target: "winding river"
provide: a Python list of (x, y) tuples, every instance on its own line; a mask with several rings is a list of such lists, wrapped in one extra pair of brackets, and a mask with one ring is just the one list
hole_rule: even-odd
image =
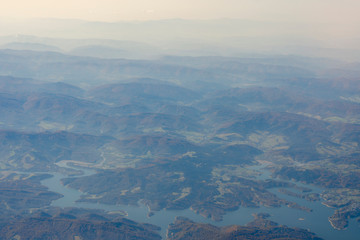
[[(281, 224), (291, 227), (296, 227), (308, 229), (324, 239), (331, 240), (347, 239), (348, 240), (357, 240), (360, 235), (360, 226), (355, 220), (351, 220), (347, 229), (341, 231), (333, 229), (328, 221), (328, 217), (332, 215), (334, 210), (326, 207), (319, 202), (312, 202), (283, 194), (278, 192), (276, 188), (269, 190), (281, 198), (298, 203), (303, 206), (313, 209), (313, 212), (307, 212), (300, 210), (289, 208), (285, 206), (278, 208), (258, 207), (260, 208), (247, 208), (241, 207), (237, 210), (226, 214), (221, 222), (217, 222), (203, 217), (195, 213), (189, 209), (183, 210), (162, 210), (157, 212), (152, 216), (148, 218), (148, 208), (140, 203), (139, 206), (115, 205), (110, 205), (95, 203), (91, 203), (75, 202), (80, 198), (83, 193), (77, 190), (65, 187), (61, 183), (61, 179), (69, 176), (58, 173), (53, 173), (53, 177), (43, 180), (42, 184), (46, 186), (51, 190), (65, 196), (52, 202), (52, 206), (59, 207), (74, 207), (96, 209), (101, 209), (107, 211), (122, 211), (127, 213), (129, 219), (139, 222), (150, 223), (161, 227), (161, 235), (165, 240), (166, 230), (169, 224), (173, 222), (176, 216), (181, 216), (186, 217), (196, 222), (208, 223), (219, 226), (234, 225), (244, 225), (253, 220), (252, 213), (268, 213), (271, 215), (270, 219)], [(79, 177), (90, 175), (96, 172), (83, 168), (71, 166), (67, 164), (70, 161), (63, 161), (58, 163), (59, 166), (83, 171), (83, 174), (78, 176)], [(262, 172), (258, 179), (265, 179), (269, 178), (269, 172), (264, 170), (264, 166), (257, 166), (252, 168)], [(313, 186), (296, 183), (299, 186), (309, 188), (314, 192), (320, 193), (322, 189)]]

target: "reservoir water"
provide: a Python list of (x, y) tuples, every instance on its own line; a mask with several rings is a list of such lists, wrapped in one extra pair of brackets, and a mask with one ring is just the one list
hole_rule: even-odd
[[(168, 225), (174, 221), (175, 217), (180, 216), (186, 217), (196, 222), (209, 223), (217, 226), (238, 225), (244, 225), (253, 220), (252, 213), (268, 213), (271, 215), (270, 219), (282, 225), (286, 225), (290, 227), (296, 227), (308, 229), (324, 239), (331, 240), (347, 239), (348, 240), (355, 240), (359, 239), (360, 233), (360, 225), (354, 219), (350, 221), (348, 228), (345, 230), (334, 230), (328, 221), (328, 217), (332, 215), (334, 210), (325, 206), (319, 201), (313, 202), (279, 193), (276, 188), (270, 190), (271, 192), (284, 199), (295, 202), (303, 206), (313, 209), (313, 213), (300, 210), (289, 208), (285, 206), (278, 208), (258, 207), (260, 208), (247, 208), (241, 207), (237, 210), (226, 214), (222, 221), (217, 222), (203, 217), (195, 213), (189, 209), (183, 210), (162, 210), (157, 212), (152, 216), (148, 218), (148, 208), (140, 203), (139, 206), (115, 205), (110, 205), (95, 203), (91, 203), (75, 202), (80, 198), (83, 193), (77, 190), (65, 187), (61, 183), (61, 179), (69, 176), (58, 173), (53, 173), (53, 177), (43, 180), (42, 184), (48, 187), (50, 191), (61, 193), (64, 197), (52, 202), (52, 206), (61, 207), (74, 207), (96, 209), (101, 209), (107, 211), (124, 211), (129, 215), (126, 217), (137, 222), (150, 223), (161, 227), (161, 234), (164, 239)], [(252, 169), (261, 170), (263, 174), (259, 178), (265, 179), (269, 178), (269, 173), (263, 169), (263, 166), (257, 166)], [(296, 183), (299, 186), (309, 188), (314, 192), (320, 193), (323, 190), (313, 186)], [(81, 169), (84, 173), (82, 176), (94, 174), (96, 172), (85, 169)], [(59, 162), (59, 166), (70, 168), (66, 162)], [(79, 171), (80, 168), (70, 167)]]

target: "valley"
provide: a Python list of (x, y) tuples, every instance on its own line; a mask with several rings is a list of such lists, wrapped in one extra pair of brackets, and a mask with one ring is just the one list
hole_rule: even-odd
[[(52, 230), (69, 229), (68, 236), (80, 239), (93, 239), (80, 230), (84, 227), (104, 238), (112, 238), (113, 234), (126, 233), (138, 240), (150, 235), (154, 239), (164, 237), (156, 223), (138, 223), (152, 221), (157, 215), (184, 211), (197, 217), (196, 221), (180, 218), (170, 220), (168, 239), (182, 239), (181, 234), (211, 233), (224, 239), (250, 232), (261, 238), (265, 235), (293, 239), (328, 239), (320, 229), (315, 227), (307, 231), (308, 222), (295, 219), (289, 220), (290, 226), (276, 225), (273, 221), (283, 224), (277, 212), (282, 213), (285, 220), (294, 212), (311, 217), (321, 208), (321, 226), (327, 226), (327, 232), (342, 231), (351, 239), (355, 239), (360, 230), (359, 220), (360, 152), (360, 106), (355, 100), (360, 88), (355, 83), (352, 88), (338, 86), (337, 78), (329, 78), (324, 72), (333, 70), (333, 65), (316, 58), (306, 59), (299, 57), (228, 58), (224, 57), (187, 57), (170, 56), (152, 60), (104, 59), (68, 55), (60, 53), (13, 50), (0, 50), (0, 154), (0, 177), (1, 181), (0, 206), (2, 217), (0, 236), (4, 238), (31, 235), (40, 238)], [(72, 205), (55, 206), (62, 195), (41, 185), (53, 176), (65, 187), (78, 194)], [(149, 209), (143, 218), (133, 219), (118, 207), (115, 216), (105, 210), (94, 209), (94, 205), (125, 206)], [(254, 222), (245, 227), (246, 222), (227, 221), (228, 217), (243, 209), (253, 213), (271, 212), (270, 216), (256, 215)], [(39, 230), (37, 236), (28, 226), (37, 226), (44, 221), (44, 232)], [(357, 65), (342, 63), (335, 66), (357, 69)], [(321, 66), (321, 71), (308, 65), (309, 60)], [(343, 78), (350, 83), (357, 82), (352, 78)], [(215, 224), (237, 225), (229, 228)], [(211, 221), (211, 225), (203, 225), (201, 221)], [(92, 207), (86, 211), (81, 204)], [(182, 231), (186, 228), (192, 229), (187, 233)], [(95, 215), (86, 216), (85, 211)]]

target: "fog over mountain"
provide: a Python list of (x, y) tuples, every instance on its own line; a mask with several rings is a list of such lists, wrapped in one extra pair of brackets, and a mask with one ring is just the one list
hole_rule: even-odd
[(2, 4), (0, 16), (0, 239), (237, 239), (297, 239), (356, 240), (360, 234), (360, 30), (359, 1), (309, 0), (298, 2), (287, 0), (212, 0), (204, 1), (126, 0), (33, 1), (16, 0)]
[[(189, 20), (183, 19), (116, 22), (111, 23), (103, 22), (91, 22), (80, 20), (46, 19), (20, 20), (15, 21), (1, 19), (0, 24), (2, 37), (0, 39), (1, 48), (39, 50), (65, 51), (78, 55), (82, 55), (112, 58), (121, 57), (142, 58), (157, 57), (161, 55), (185, 55), (196, 56), (209, 55), (236, 56), (246, 54), (297, 54), (315, 57), (327, 57), (348, 60), (358, 60), (360, 48), (359, 43), (360, 33), (356, 30), (359, 26), (354, 23), (353, 32), (351, 36), (340, 34), (335, 34), (324, 31), (330, 27), (335, 29), (349, 27), (345, 24), (335, 25), (320, 23), (229, 19), (205, 20)], [(44, 45), (42, 49), (40, 44)]]

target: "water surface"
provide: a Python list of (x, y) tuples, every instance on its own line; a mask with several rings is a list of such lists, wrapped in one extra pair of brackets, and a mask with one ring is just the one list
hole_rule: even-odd
[[(219, 226), (236, 225), (244, 225), (253, 220), (252, 213), (268, 213), (271, 215), (270, 219), (282, 225), (286, 225), (290, 227), (297, 227), (307, 229), (315, 233), (322, 238), (330, 240), (337, 240), (341, 239), (354, 240), (359, 239), (360, 233), (360, 226), (354, 219), (350, 221), (349, 227), (345, 230), (334, 230), (328, 221), (328, 217), (332, 215), (334, 210), (323, 205), (320, 201), (312, 202), (283, 194), (278, 192), (278, 188), (269, 189), (271, 192), (284, 199), (295, 202), (303, 206), (313, 209), (313, 213), (290, 208), (284, 206), (277, 208), (260, 207), (258, 208), (249, 208), (241, 207), (237, 210), (226, 214), (222, 221), (217, 222), (203, 217), (195, 213), (189, 209), (183, 210), (163, 210), (155, 212), (153, 216), (148, 217), (148, 208), (139, 202), (139, 206), (115, 205), (111, 205), (96, 203), (75, 202), (80, 198), (83, 193), (77, 190), (66, 187), (61, 184), (61, 179), (69, 176), (58, 173), (53, 173), (53, 177), (42, 181), (42, 184), (48, 187), (50, 191), (61, 193), (64, 197), (52, 202), (52, 206), (61, 207), (74, 207), (96, 209), (101, 209), (107, 211), (124, 211), (128, 214), (128, 218), (137, 222), (150, 223), (161, 227), (161, 234), (164, 239), (168, 225), (174, 221), (175, 217), (180, 216), (186, 217), (196, 222), (208, 223)], [(270, 173), (263, 168), (266, 166), (256, 166), (251, 168), (262, 172), (258, 179), (264, 180), (270, 178)], [(301, 187), (311, 188), (313, 192), (321, 193), (322, 189), (314, 186), (299, 183), (295, 183)], [(82, 176), (94, 174), (93, 170), (81, 169), (85, 172)], [(64, 161), (60, 165), (64, 167)], [(78, 170), (80, 168), (70, 167)]]

